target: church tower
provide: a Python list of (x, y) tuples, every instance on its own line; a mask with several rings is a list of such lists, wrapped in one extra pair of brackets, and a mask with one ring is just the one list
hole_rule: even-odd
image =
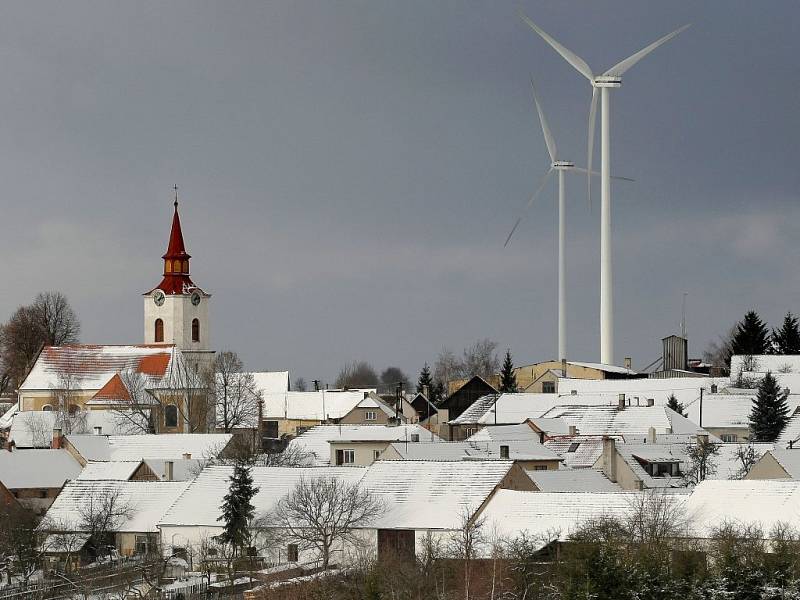
[(190, 277), (190, 256), (185, 249), (178, 209), (177, 185), (175, 191), (174, 211), (167, 250), (163, 257), (163, 278), (158, 286), (144, 294), (144, 340), (146, 344), (173, 344), (182, 351), (187, 360), (197, 369), (201, 366), (210, 364), (215, 354), (210, 348), (209, 325), (209, 300), (211, 296), (193, 283)]

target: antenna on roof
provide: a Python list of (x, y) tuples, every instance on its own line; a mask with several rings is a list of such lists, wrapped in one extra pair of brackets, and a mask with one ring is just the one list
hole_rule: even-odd
[(682, 305), (681, 330), (681, 337), (686, 340), (686, 299), (688, 295), (688, 292), (683, 292)]

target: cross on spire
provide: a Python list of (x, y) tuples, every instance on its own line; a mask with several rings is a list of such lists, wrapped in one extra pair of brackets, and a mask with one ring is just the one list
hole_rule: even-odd
[(176, 209), (178, 205), (178, 187), (176, 183), (173, 188), (174, 190), (174, 205)]

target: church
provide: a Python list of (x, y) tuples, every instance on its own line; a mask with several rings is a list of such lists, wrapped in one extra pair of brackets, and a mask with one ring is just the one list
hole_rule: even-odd
[[(19, 389), (17, 407), (3, 417), (15, 428), (41, 429), (49, 440), (55, 428), (67, 433), (188, 433), (214, 431), (215, 419), (204, 381), (213, 366), (215, 353), (210, 344), (209, 309), (211, 295), (193, 282), (190, 273), (190, 257), (184, 242), (176, 192), (167, 249), (162, 258), (163, 267), (160, 284), (143, 294), (144, 339), (142, 344), (126, 345), (104, 345), (82, 344), (43, 347)], [(48, 423), (32, 423), (44, 419)]]

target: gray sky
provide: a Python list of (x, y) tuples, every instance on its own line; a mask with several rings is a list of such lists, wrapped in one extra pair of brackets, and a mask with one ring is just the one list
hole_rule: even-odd
[[(394, 363), (413, 375), (445, 345), (457, 350), (481, 337), (493, 337), (521, 363), (550, 359), (556, 351), (556, 213), (552, 185), (505, 250), (502, 241), (549, 161), (528, 90), (532, 73), (562, 155), (584, 164), (589, 84), (516, 18), (517, 2), (323, 1), (250, 2), (4, 3), (0, 7), (0, 179), (2, 183), (0, 319), (44, 289), (63, 289), (80, 314), (86, 343), (142, 342), (142, 293), (158, 284), (170, 221), (172, 184), (180, 185), (184, 231), (195, 281), (212, 293), (212, 345), (238, 350), (252, 369), (291, 369), (293, 376), (332, 380), (343, 362), (365, 358), (380, 368)], [(616, 354), (642, 366), (660, 355), (660, 337), (679, 330), (681, 294), (688, 291), (688, 331), (693, 355), (753, 306), (774, 325), (788, 309), (800, 312), (800, 264), (797, 247), (800, 72), (796, 1), (638, 2), (525, 0), (522, 7), (534, 20), (599, 71), (686, 22), (694, 26), (630, 70), (612, 100), (612, 169), (638, 181), (614, 187)], [(599, 213), (588, 211), (584, 179), (568, 180), (568, 347), (571, 358), (599, 359)]]

